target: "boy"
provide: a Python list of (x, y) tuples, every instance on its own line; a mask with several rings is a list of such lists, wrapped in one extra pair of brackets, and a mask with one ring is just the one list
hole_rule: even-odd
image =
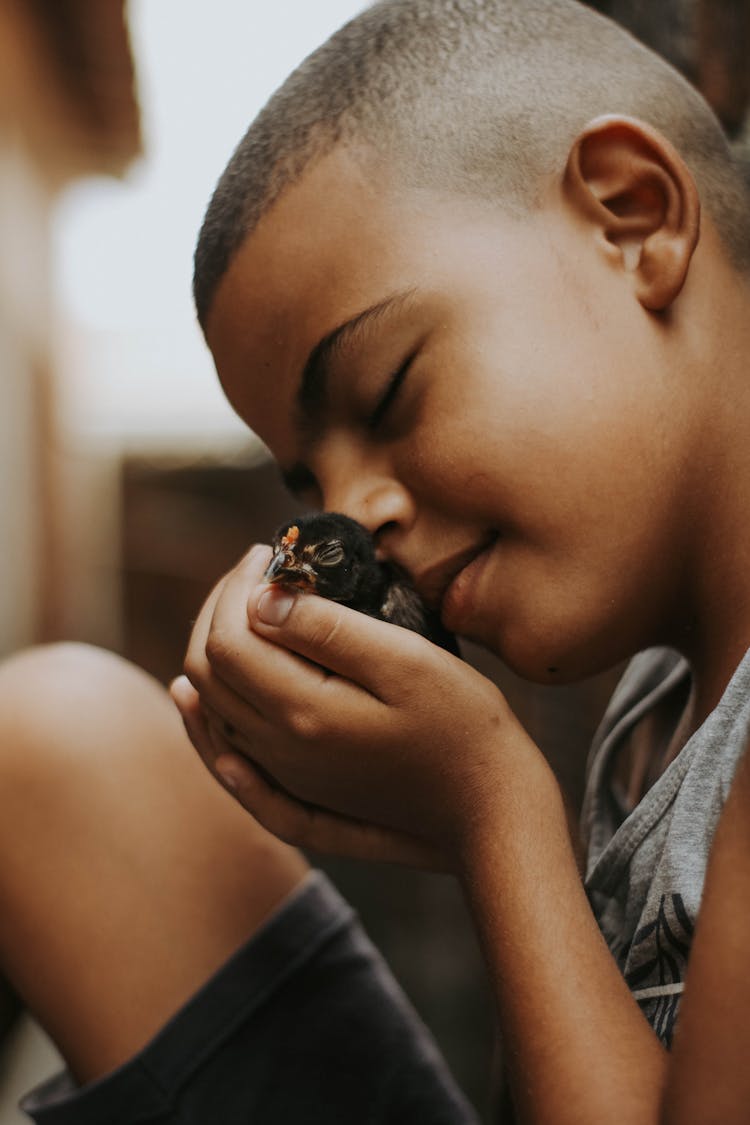
[[(392, 0), (369, 9), (298, 70), (247, 133), (216, 190), (196, 251), (195, 300), (223, 384), (235, 408), (268, 444), (301, 498), (360, 519), (455, 631), (494, 650), (520, 674), (548, 684), (583, 677), (638, 652), (597, 737), (585, 812), (589, 851), (583, 891), (556, 779), (491, 682), (424, 639), (311, 596), (291, 597), (262, 585), (267, 548), (256, 548), (219, 584), (200, 615), (173, 695), (200, 756), (238, 800), (202, 786), (153, 687), (136, 673), (84, 652), (103, 713), (91, 713), (91, 682), (77, 705), (64, 679), (29, 737), (28, 700), (60, 663), (56, 654), (22, 658), (6, 674), (26, 752), (9, 755), (8, 778), (63, 827), (81, 813), (91, 874), (68, 860), (80, 845), (68, 839), (60, 861), (78, 896), (62, 881), (62, 939), (37, 934), (50, 909), (45, 848), (32, 839), (2, 874), (6, 972), (61, 1041), (76, 1080), (34, 1101), (37, 1121), (185, 1120), (468, 1121), (473, 1117), (335, 894), (255, 823), (295, 845), (453, 870), (462, 882), (486, 954), (518, 1117), (537, 1122), (747, 1121), (750, 1089), (746, 1071), (750, 862), (750, 770), (742, 755), (750, 726), (749, 452), (747, 199), (715, 121), (699, 97), (666, 66), (605, 20), (569, 0)], [(134, 1060), (102, 1078), (137, 1049), (249, 931), (260, 931)], [(136, 826), (125, 792), (151, 803), (148, 827)], [(87, 948), (87, 969), (66, 980), (75, 941)], [(65, 717), (65, 756), (48, 749), (52, 729)], [(183, 865), (188, 809), (199, 836)], [(104, 761), (92, 749), (113, 726), (117, 734)], [(112, 981), (112, 963), (127, 951), (121, 980)]]

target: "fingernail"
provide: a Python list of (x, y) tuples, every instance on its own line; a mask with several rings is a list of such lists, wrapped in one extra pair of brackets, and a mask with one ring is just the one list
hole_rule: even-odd
[(295, 596), (287, 592), (279, 592), (272, 590), (265, 590), (259, 600), (257, 610), (259, 619), (265, 623), (274, 626), (282, 626), (289, 615), (295, 600)]

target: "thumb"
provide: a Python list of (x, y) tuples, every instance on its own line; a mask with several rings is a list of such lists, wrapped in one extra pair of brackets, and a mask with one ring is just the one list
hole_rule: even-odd
[(251, 595), (248, 604), (248, 617), (255, 632), (340, 675), (350, 677), (371, 693), (382, 698), (394, 681), (401, 681), (411, 668), (422, 664), (434, 647), (415, 633), (312, 594), (296, 593), (266, 585)]

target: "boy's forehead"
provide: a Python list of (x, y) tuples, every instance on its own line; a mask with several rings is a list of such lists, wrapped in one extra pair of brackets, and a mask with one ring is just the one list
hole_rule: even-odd
[(315, 258), (343, 224), (350, 225), (367, 217), (367, 206), (359, 207), (360, 198), (367, 195), (368, 185), (357, 176), (357, 167), (343, 158), (332, 154), (313, 165), (295, 182), (288, 186), (264, 213), (236, 252), (224, 276), (220, 281), (209, 318), (209, 324), (213, 317), (214, 308), (222, 304), (223, 295), (242, 289), (247, 297), (252, 295), (254, 281), (262, 292), (270, 283), (281, 277), (288, 289), (299, 269), (314, 265)]
[(238, 250), (219, 284), (207, 319), (206, 336), (223, 382), (231, 398), (241, 382), (240, 376), (262, 375), (265, 364), (272, 364), (276, 380), (288, 366), (299, 365), (300, 357), (352, 310), (365, 293), (372, 294), (382, 285), (392, 243), (383, 236), (379, 255), (374, 244), (374, 211), (377, 195), (375, 184), (366, 180), (359, 165), (343, 153), (335, 152), (317, 162), (283, 193), (263, 217)]
[(375, 178), (364, 173), (361, 163), (338, 148), (316, 162), (274, 202), (242, 244), (219, 284), (207, 321), (207, 336), (212, 349), (224, 336), (235, 335), (241, 322), (261, 333), (265, 326), (273, 340), (282, 326), (293, 323), (295, 332), (313, 331), (329, 329), (335, 325), (322, 322), (326, 315), (337, 315), (340, 306), (357, 302), (362, 292), (373, 293), (404, 250), (402, 209), (405, 197), (383, 177)]
[[(476, 273), (487, 260), (488, 230), (513, 226), (512, 240), (518, 236), (518, 224), (495, 207), (468, 198), (439, 196), (435, 191), (407, 189), (383, 169), (379, 171), (343, 149), (336, 149), (311, 166), (272, 206), (240, 247), (218, 286), (206, 323), (206, 334), (224, 390), (240, 415), (264, 436), (263, 427), (272, 432), (287, 421), (306, 360), (321, 339), (348, 320), (402, 292), (438, 292), (463, 272)], [(503, 254), (490, 268), (495, 276)]]

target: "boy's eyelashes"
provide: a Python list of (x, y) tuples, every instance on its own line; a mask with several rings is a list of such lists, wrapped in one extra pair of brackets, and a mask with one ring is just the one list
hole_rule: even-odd
[(376, 430), (384, 419), (396, 398), (403, 383), (416, 353), (411, 353), (387, 381), (385, 389), (367, 419), (367, 428), (372, 431)]
[[(376, 432), (386, 419), (396, 399), (414, 360), (421, 349), (418, 347), (409, 352), (406, 358), (386, 381), (385, 386), (374, 407), (364, 414), (364, 425), (369, 432)], [(321, 492), (316, 476), (306, 463), (299, 461), (286, 470), (282, 469), (281, 474), (285, 488), (297, 499), (316, 508), (320, 508), (322, 501)], [(313, 445), (326, 429), (329, 413), (336, 408), (332, 401), (322, 411), (322, 416), (317, 419), (314, 429), (317, 431), (312, 440)], [(353, 403), (348, 408), (354, 410)]]

